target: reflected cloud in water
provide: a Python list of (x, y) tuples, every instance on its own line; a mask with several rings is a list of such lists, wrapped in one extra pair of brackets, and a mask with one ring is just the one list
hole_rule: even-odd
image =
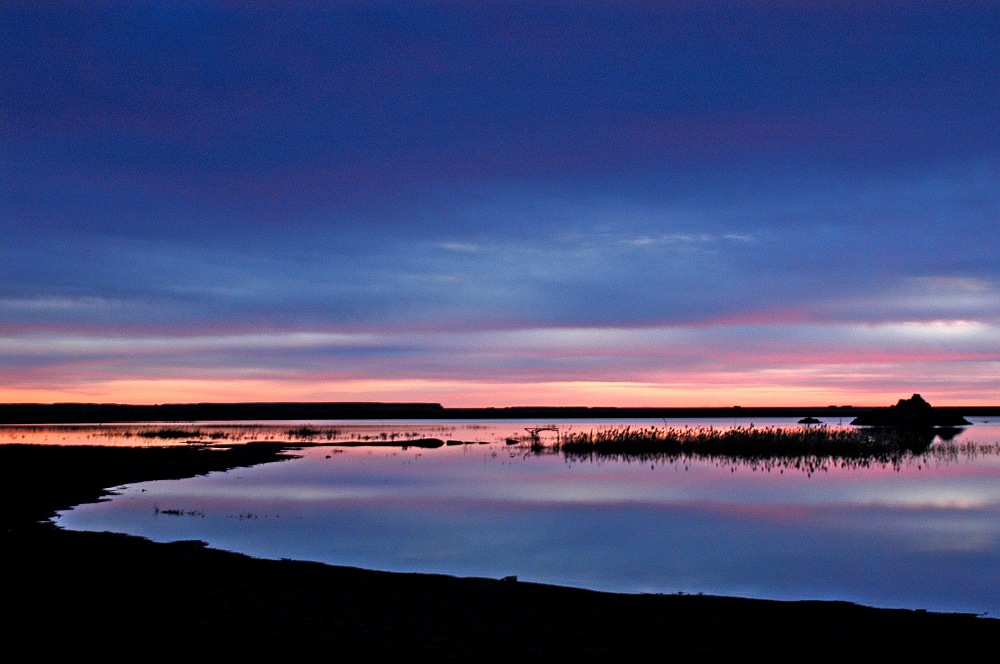
[[(757, 460), (666, 456), (634, 462), (612, 457), (575, 458), (529, 442), (508, 445), (494, 437), (513, 435), (513, 427), (473, 430), (490, 444), (447, 444), (437, 448), (304, 446), (299, 459), (178, 481), (145, 483), (123, 488), (110, 500), (69, 510), (58, 519), (64, 528), (123, 531), (159, 540), (203, 539), (213, 546), (271, 558), (287, 557), (379, 569), (496, 577), (515, 574), (521, 579), (628, 592), (697, 592), (788, 599), (843, 599), (872, 605), (1000, 613), (1000, 426), (978, 424), (949, 442), (940, 440), (884, 463), (832, 463), (812, 469), (763, 465)], [(478, 436), (456, 431), (470, 443)]]

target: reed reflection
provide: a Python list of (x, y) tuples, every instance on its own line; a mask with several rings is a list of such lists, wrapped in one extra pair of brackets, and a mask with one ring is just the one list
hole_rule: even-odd
[[(614, 461), (644, 463), (683, 463), (706, 461), (763, 471), (795, 469), (810, 474), (819, 470), (888, 467), (898, 469), (905, 464), (926, 460), (957, 461), (960, 456), (1000, 455), (1000, 444), (952, 443), (961, 428), (844, 427), (816, 426), (788, 428), (772, 426), (757, 428), (752, 425), (725, 428), (705, 427), (660, 427), (596, 429), (584, 432), (556, 433), (555, 442), (545, 443), (534, 431), (521, 441), (534, 455), (559, 454), (569, 461)], [(943, 444), (931, 445), (938, 439)]]

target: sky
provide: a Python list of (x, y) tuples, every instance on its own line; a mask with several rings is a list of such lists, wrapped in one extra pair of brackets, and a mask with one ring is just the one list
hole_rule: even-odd
[(0, 2), (0, 402), (429, 401), (449, 406), (568, 405), (637, 406), (886, 405), (918, 391), (934, 405), (1000, 404), (1000, 4), (990, 0), (517, 1)]

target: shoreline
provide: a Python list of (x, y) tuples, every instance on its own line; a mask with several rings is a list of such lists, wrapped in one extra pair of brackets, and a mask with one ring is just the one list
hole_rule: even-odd
[(590, 660), (618, 657), (716, 661), (755, 656), (775, 661), (885, 661), (938, 654), (952, 661), (972, 660), (977, 653), (1000, 642), (1000, 621), (964, 614), (871, 608), (844, 602), (759, 600), (712, 596), (619, 594), (492, 579), (382, 572), (287, 560), (264, 560), (213, 549), (196, 542), (160, 544), (127, 535), (66, 531), (41, 521), (78, 503), (100, 500), (108, 487), (148, 480), (177, 478), (289, 458), (300, 444), (252, 442), (221, 450), (181, 447), (124, 448), (13, 444), (0, 446), (0, 466), (5, 496), (5, 594), (16, 615), (5, 624), (9, 646), (107, 656), (131, 654), (161, 662), (181, 656), (241, 656), (257, 662), (289, 658), (307, 661), (424, 653), (440, 658)]
[[(0, 404), (0, 424), (102, 424), (148, 422), (246, 421), (419, 419), (424, 420), (575, 419), (786, 418), (822, 417), (853, 418), (880, 408), (830, 405), (822, 407), (612, 407), (590, 406), (525, 406), (470, 408), (453, 408), (434, 403), (350, 402), (264, 402), (260, 403), (215, 403), (147, 405), (78, 403), (40, 404)], [(1000, 406), (934, 407), (938, 413), (983, 417), (1000, 417)]]

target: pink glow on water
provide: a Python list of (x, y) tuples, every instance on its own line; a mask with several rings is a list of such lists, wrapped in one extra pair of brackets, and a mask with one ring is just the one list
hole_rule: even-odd
[[(531, 456), (527, 448), (495, 441), (524, 430), (525, 422), (411, 422), (334, 424), (345, 438), (404, 432), (454, 437), (474, 443), (429, 449), (372, 447), (320, 447), (303, 449), (301, 459), (180, 481), (147, 483), (128, 488), (110, 501), (69, 511), (59, 521), (69, 528), (122, 530), (159, 540), (194, 539), (264, 557), (288, 557), (375, 568), (496, 577), (516, 573), (519, 578), (613, 590), (656, 592), (703, 592), (789, 599), (845, 599), (874, 605), (970, 611), (1000, 610), (995, 574), (1000, 533), (999, 427), (978, 422), (950, 443), (935, 443), (931, 448), (982, 449), (982, 454), (932, 457), (927, 461), (808, 473), (794, 468), (764, 471), (736, 462), (569, 462), (556, 455)], [(566, 429), (588, 426), (586, 422), (559, 422)]]

